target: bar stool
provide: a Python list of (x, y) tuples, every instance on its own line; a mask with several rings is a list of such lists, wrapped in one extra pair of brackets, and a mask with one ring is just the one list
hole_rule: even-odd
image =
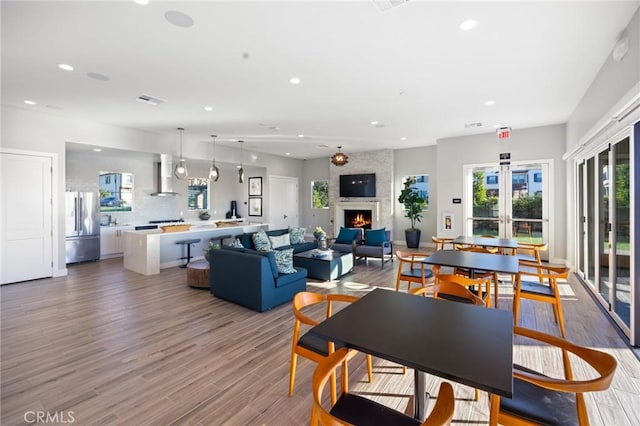
[(179, 266), (182, 268), (186, 268), (188, 263), (190, 262), (191, 256), (191, 245), (197, 243), (201, 241), (198, 237), (198, 239), (194, 239), (180, 240), (175, 242), (175, 244), (180, 245), (186, 245), (187, 247), (187, 255), (188, 256), (179, 258), (180, 260), (185, 259), (187, 259), (187, 262), (183, 265)]
[(230, 238), (232, 238), (232, 235), (221, 235), (223, 236), (219, 236), (210, 238), (210, 243), (219, 243), (221, 247), (222, 246), (224, 245), (224, 240)]

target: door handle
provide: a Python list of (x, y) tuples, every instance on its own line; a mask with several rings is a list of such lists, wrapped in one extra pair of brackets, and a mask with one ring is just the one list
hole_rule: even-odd
[(511, 223), (511, 217), (510, 215), (506, 215), (506, 222), (507, 224)]
[(502, 223), (500, 224), (504, 223), (504, 215), (500, 215), (499, 218), (499, 223)]
[(288, 216), (285, 214), (283, 214), (283, 218), (286, 219)]

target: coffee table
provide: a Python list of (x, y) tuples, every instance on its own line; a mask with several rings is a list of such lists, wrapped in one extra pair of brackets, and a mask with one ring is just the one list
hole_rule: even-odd
[(352, 271), (353, 267), (353, 257), (352, 253), (332, 250), (323, 251), (317, 250), (311, 250), (294, 254), (293, 259), (294, 267), (299, 266), (307, 269), (308, 273), (308, 277), (327, 281), (336, 279)]

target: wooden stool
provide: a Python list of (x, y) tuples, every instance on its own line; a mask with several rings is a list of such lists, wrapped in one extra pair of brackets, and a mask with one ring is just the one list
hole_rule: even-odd
[(180, 245), (186, 245), (187, 247), (187, 256), (185, 257), (181, 257), (178, 259), (186, 259), (187, 261), (185, 264), (180, 266), (182, 268), (186, 268), (191, 258), (191, 245), (194, 244), (198, 243), (202, 240), (198, 239), (192, 239), (176, 241), (175, 244)]
[(190, 287), (198, 289), (210, 289), (209, 278), (209, 262), (203, 259), (191, 262), (187, 265), (187, 283)]

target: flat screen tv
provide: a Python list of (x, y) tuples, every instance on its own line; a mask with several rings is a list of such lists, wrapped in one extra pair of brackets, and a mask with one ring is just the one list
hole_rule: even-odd
[(376, 197), (376, 177), (374, 173), (370, 173), (367, 174), (340, 175), (339, 188), (339, 196), (348, 198), (353, 197)]

